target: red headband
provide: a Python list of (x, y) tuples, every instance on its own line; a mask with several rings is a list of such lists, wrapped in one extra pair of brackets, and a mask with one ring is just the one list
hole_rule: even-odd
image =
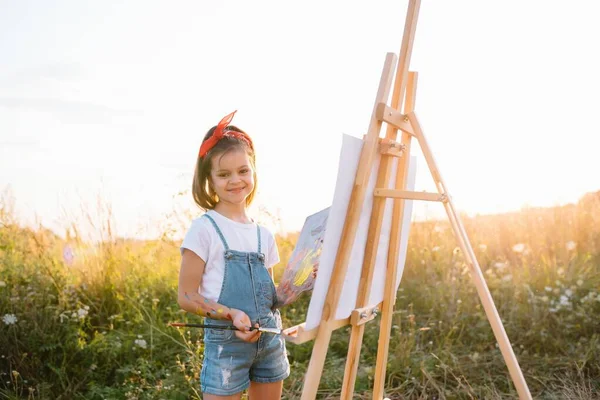
[(253, 144), (251, 138), (245, 133), (232, 130), (227, 130), (227, 128), (237, 110), (227, 115), (219, 122), (212, 135), (206, 140), (201, 145), (199, 153), (199, 157), (203, 157), (225, 136), (231, 136), (242, 140), (246, 142), (250, 147), (253, 151)]

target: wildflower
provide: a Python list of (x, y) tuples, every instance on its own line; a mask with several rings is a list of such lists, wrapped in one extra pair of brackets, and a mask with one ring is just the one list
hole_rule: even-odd
[(570, 251), (575, 249), (576, 247), (576, 243), (574, 241), (570, 241), (565, 244), (567, 250)]
[(507, 264), (502, 262), (496, 262), (494, 265), (496, 269), (503, 270), (507, 265)]
[(561, 267), (557, 270), (557, 274), (560, 275), (564, 275), (565, 270), (563, 270), (565, 269)]
[(85, 318), (85, 317), (88, 313), (89, 312), (85, 309), (81, 308), (77, 311), (77, 314), (81, 320), (82, 319)]
[(455, 247), (455, 249), (453, 251), (453, 255), (458, 255), (460, 253), (460, 249), (459, 247)]
[(551, 292), (552, 290), (552, 288), (548, 286), (546, 286), (545, 289), (546, 292)]
[(544, 296), (540, 298), (543, 302), (547, 303), (549, 300), (548, 296)]
[(5, 314), (2, 318), (2, 319), (6, 326), (7, 325), (11, 325), (15, 324), (18, 320), (18, 318), (13, 314)]
[(583, 284), (583, 280), (579, 279), (577, 282), (577, 284), (578, 286), (582, 286)]
[(436, 247), (433, 247), (431, 251), (434, 252), (436, 252), (440, 250), (440, 247), (438, 246), (434, 246)]
[(563, 306), (569, 306), (570, 304), (568, 297), (564, 295), (561, 295), (560, 298), (560, 305)]
[(486, 251), (487, 249), (487, 245), (483, 244), (481, 244), (480, 243), (479, 248), (482, 251)]
[(96, 369), (97, 369), (97, 365), (96, 364), (92, 364), (90, 367), (90, 371), (91, 369), (92, 371)]
[(0, 281), (0, 287), (5, 287), (6, 285), (7, 284), (3, 281)]
[(565, 295), (569, 297), (571, 297), (573, 293), (574, 292), (570, 289), (566, 289), (565, 291)]
[(152, 301), (155, 306), (160, 300), (157, 298), (153, 298)]
[(512, 280), (512, 275), (510, 274), (508, 274), (506, 275), (501, 279), (505, 282), (508, 282)]
[(513, 245), (512, 250), (516, 253), (522, 253), (525, 249), (525, 244), (520, 243)]
[(147, 342), (143, 339), (137, 339), (134, 341), (135, 345), (139, 346), (141, 348), (146, 349), (147, 347)]

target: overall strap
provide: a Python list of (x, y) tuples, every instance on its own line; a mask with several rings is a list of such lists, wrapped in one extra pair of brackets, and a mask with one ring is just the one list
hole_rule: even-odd
[(258, 244), (258, 253), (261, 253), (261, 240), (260, 227), (257, 223), (257, 228)]
[(204, 217), (208, 218), (214, 227), (222, 242), (224, 246), (226, 251), (229, 251), (229, 247), (226, 241), (224, 236), (216, 223), (212, 217), (205, 213), (204, 216)]

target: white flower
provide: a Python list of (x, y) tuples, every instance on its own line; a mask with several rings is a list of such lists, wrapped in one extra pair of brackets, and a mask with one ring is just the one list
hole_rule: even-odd
[(566, 289), (565, 291), (565, 295), (569, 297), (571, 297), (573, 293), (571, 289)]
[(2, 318), (3, 322), (7, 325), (11, 325), (15, 324), (18, 320), (18, 318), (13, 314), (5, 314)]
[(570, 251), (575, 249), (576, 247), (576, 243), (574, 241), (570, 241), (565, 244), (567, 250)]
[(508, 274), (506, 275), (501, 279), (505, 282), (508, 282), (512, 280), (512, 275), (510, 274)]
[(506, 263), (500, 262), (496, 262), (494, 265), (496, 269), (502, 270), (506, 267)]
[(487, 249), (487, 245), (483, 244), (481, 244), (480, 243), (479, 248), (482, 251), (486, 251)]
[(552, 287), (546, 286), (545, 289), (546, 292), (550, 292), (552, 291)]
[(136, 345), (142, 348), (146, 349), (147, 347), (147, 342), (143, 339), (136, 339), (134, 342)]
[(562, 274), (563, 276), (565, 272), (564, 268), (561, 267), (557, 269), (557, 274), (562, 276)]
[(86, 318), (85, 317), (88, 313), (88, 311), (86, 309), (80, 308), (77, 312), (78, 315), (80, 319)]
[(584, 281), (580, 279), (577, 281), (577, 285), (580, 286), (582, 286), (584, 282), (582, 282)]
[(560, 298), (560, 305), (565, 306), (566, 306), (570, 305), (569, 300), (567, 296), (561, 295)]
[(0, 281), (0, 287), (5, 287), (6, 285), (7, 284), (3, 281)]
[(436, 252), (440, 250), (440, 247), (438, 246), (436, 246), (432, 248), (432, 252)]
[(87, 306), (84, 306), (84, 309), (87, 311), (89, 311), (89, 306), (85, 305)]
[(512, 250), (516, 253), (522, 253), (525, 249), (525, 244), (520, 243), (513, 245)]

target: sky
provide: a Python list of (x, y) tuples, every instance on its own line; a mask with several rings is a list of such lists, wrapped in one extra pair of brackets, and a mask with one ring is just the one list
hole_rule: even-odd
[[(360, 137), (366, 133), (386, 52), (399, 53), (408, 1), (178, 1), (0, 1), (0, 191), (23, 224), (42, 224), (62, 235), (69, 222), (110, 206), (117, 235), (142, 238), (157, 237), (173, 210), (199, 216), (189, 192), (199, 145), (206, 131), (228, 113), (238, 109), (233, 123), (248, 132), (256, 143), (259, 192), (252, 212), (279, 218), (272, 228), (280, 232), (300, 230), (306, 217), (332, 204), (342, 133)], [(416, 112), (449, 192), (459, 211), (468, 215), (498, 213), (530, 207), (547, 207), (575, 202), (587, 192), (600, 190), (599, 131), (600, 58), (598, 51), (600, 4), (592, 1), (422, 1), (410, 69), (419, 73)], [(414, 219), (444, 218), (444, 208), (440, 204), (420, 203), (414, 206)], [(418, 163), (416, 190), (436, 190), (423, 158)]]

